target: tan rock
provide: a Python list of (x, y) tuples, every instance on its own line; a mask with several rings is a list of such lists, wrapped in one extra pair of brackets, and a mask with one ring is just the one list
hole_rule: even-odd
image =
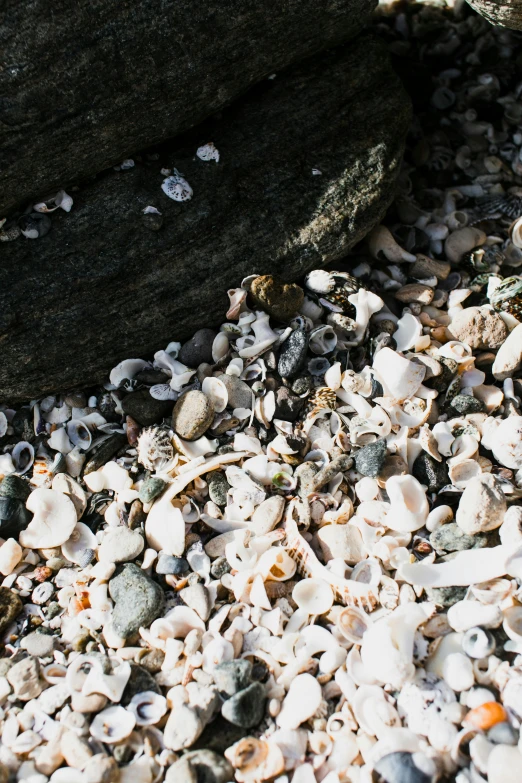
[(0, 572), (5, 576), (11, 574), (22, 558), (22, 554), (23, 550), (15, 539), (11, 538), (6, 540), (4, 544), (0, 548)]
[(431, 303), (434, 295), (434, 290), (432, 287), (419, 283), (414, 283), (405, 285), (395, 292), (395, 298), (404, 303), (417, 303), (427, 305)]
[(281, 496), (275, 495), (266, 499), (256, 508), (252, 517), (252, 521), (249, 525), (250, 529), (257, 535), (264, 535), (272, 531), (281, 520), (285, 505), (284, 499)]
[(83, 771), (86, 783), (119, 783), (121, 777), (119, 768), (116, 761), (113, 757), (100, 754), (95, 754), (88, 762)]
[(460, 499), (456, 515), (456, 524), (466, 533), (471, 535), (496, 529), (502, 524), (507, 508), (506, 500), (499, 481), (495, 476), (489, 473), (485, 473), (472, 479), (468, 482)]
[(464, 309), (455, 316), (447, 329), (452, 339), (458, 340), (468, 345), (473, 349), (486, 350), (499, 348), (504, 342), (508, 336), (508, 329), (502, 318), (488, 304), (480, 307), (469, 307)]
[(61, 752), (68, 766), (83, 770), (91, 759), (93, 755), (92, 751), (87, 743), (73, 731), (67, 731), (62, 735), (61, 742)]
[(16, 696), (23, 701), (28, 701), (39, 696), (42, 690), (42, 685), (39, 678), (40, 670), (38, 659), (29, 656), (13, 666), (7, 673), (7, 679), (13, 688)]
[(440, 280), (445, 280), (448, 276), (451, 270), (451, 266), (449, 263), (432, 259), (427, 256), (418, 253), (417, 259), (411, 268), (410, 276), (420, 280), (435, 276)]

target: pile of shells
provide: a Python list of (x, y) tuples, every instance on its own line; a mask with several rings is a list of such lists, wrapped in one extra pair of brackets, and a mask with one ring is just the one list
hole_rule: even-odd
[(0, 780), (33, 783), (436, 783), (513, 783), (522, 779), (522, 304), (522, 84), (515, 76), (522, 49), (515, 34), (492, 27), (468, 10), (414, 5), (378, 16), (376, 27), (397, 59), (431, 73), (432, 92), (413, 122), (398, 196), (385, 221), (335, 270), (313, 270), (299, 286), (254, 273), (229, 293), (230, 307), (219, 330), (201, 329), (187, 343), (171, 342), (151, 359), (125, 359), (113, 369), (105, 387), (48, 396), (18, 409), (0, 405), (0, 636)]

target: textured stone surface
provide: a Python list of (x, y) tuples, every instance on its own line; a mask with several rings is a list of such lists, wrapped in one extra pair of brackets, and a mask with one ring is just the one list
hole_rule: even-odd
[(479, 13), (494, 25), (498, 25), (517, 30), (522, 30), (522, 0), (468, 0), (469, 4)]
[(201, 121), (266, 76), (317, 51), (348, 39), (362, 28), (376, 4), (373, 0), (331, 0), (327, 4), (308, 0), (266, 0), (261, 4), (240, 0), (210, 0), (205, 3), (182, 0), (171, 3), (148, 0), (130, 4), (100, 0), (79, 0), (72, 12), (68, 0), (56, 0), (51, 11), (45, 0), (6, 1), (2, 8), (1, 49), (10, 54), (0, 74), (0, 92), (4, 97), (0, 110), (0, 167), (3, 183), (0, 193), (0, 212), (51, 187), (63, 185), (99, 171), (128, 157), (141, 147), (169, 138)]
[[(263, 274), (275, 272), (287, 282), (313, 267), (338, 259), (379, 221), (392, 197), (409, 119), (409, 102), (387, 58), (385, 47), (368, 32), (353, 42), (302, 63), (257, 88), (218, 118), (162, 151), (159, 160), (142, 163), (127, 172), (110, 172), (76, 193), (72, 213), (52, 213), (53, 229), (38, 241), (21, 238), (2, 247), (0, 274), (0, 338), (2, 342), (0, 398), (13, 401), (100, 380), (119, 360), (164, 348), (168, 339), (182, 340), (222, 319), (229, 302), (225, 292), (254, 271)], [(194, 190), (193, 200), (178, 204), (161, 192), (162, 165), (180, 169)], [(151, 232), (141, 224), (142, 210), (152, 204), (164, 214), (162, 230)], [(218, 164), (200, 161), (194, 154), (199, 144), (212, 140), (222, 156)], [(31, 160), (39, 157), (32, 147)]]

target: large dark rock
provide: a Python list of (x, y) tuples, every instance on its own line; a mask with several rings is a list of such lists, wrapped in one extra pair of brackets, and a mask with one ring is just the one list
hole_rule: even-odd
[(467, 0), (473, 9), (478, 12), (493, 24), (517, 30), (522, 30), (522, 0)]
[(260, 4), (249, 0), (79, 0), (53, 0), (52, 6), (45, 0), (7, 0), (2, 5), (0, 48), (4, 53), (0, 75), (0, 167), (2, 183), (0, 190), (0, 218), (5, 210), (48, 189), (81, 179), (119, 162), (142, 147), (169, 138), (195, 125), (266, 76), (329, 46), (340, 44), (362, 29), (377, 0), (264, 0)]
[[(222, 322), (229, 302), (225, 292), (251, 273), (275, 273), (287, 280), (342, 256), (380, 220), (392, 198), (409, 117), (409, 104), (381, 43), (368, 32), (340, 49), (313, 58), (264, 83), (230, 109), (163, 153), (161, 160), (145, 162), (126, 172), (109, 172), (76, 194), (72, 213), (52, 213), (53, 227), (47, 236), (34, 240), (22, 238), (0, 246), (0, 337), (2, 352), (0, 367), (0, 399), (15, 401), (104, 379), (106, 372), (123, 358), (146, 355), (173, 340), (184, 340), (199, 328)], [(193, 199), (182, 203), (171, 201), (162, 191), (161, 166), (177, 166), (193, 188)], [(163, 228), (152, 232), (141, 220), (146, 205), (158, 206), (164, 216)], [(199, 143), (213, 141), (221, 155), (220, 163), (200, 161), (194, 154)]]

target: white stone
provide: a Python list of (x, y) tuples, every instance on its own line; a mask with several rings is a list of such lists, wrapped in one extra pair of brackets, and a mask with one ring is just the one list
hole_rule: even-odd
[(27, 509), (35, 514), (28, 527), (20, 533), (19, 538), (20, 546), (28, 548), (37, 549), (57, 547), (64, 543), (71, 535), (77, 522), (77, 515), (75, 507), (71, 500), (65, 495), (52, 489), (38, 488), (30, 494), (26, 504)]
[(0, 548), (0, 572), (5, 576), (11, 574), (22, 558), (22, 554), (23, 550), (15, 539), (9, 538)]
[(98, 557), (101, 562), (111, 562), (115, 563), (131, 561), (135, 559), (142, 551), (144, 547), (144, 540), (142, 535), (138, 532), (132, 530), (122, 525), (117, 527), (107, 529), (105, 533), (98, 551)]
[(511, 377), (519, 370), (522, 365), (522, 324), (518, 324), (511, 332), (499, 349), (492, 367), (493, 374), (496, 379), (502, 381), (509, 377)]
[(468, 482), (460, 500), (456, 515), (456, 524), (466, 533), (471, 535), (496, 529), (502, 524), (507, 507), (505, 497), (499, 481), (494, 475), (487, 473), (473, 478)]
[(522, 754), (517, 747), (502, 744), (494, 747), (488, 758), (488, 783), (519, 783), (522, 779)]

